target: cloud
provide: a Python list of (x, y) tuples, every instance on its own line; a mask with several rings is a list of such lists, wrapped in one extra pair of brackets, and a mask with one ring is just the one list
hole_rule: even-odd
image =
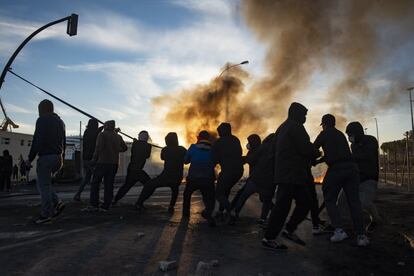
[(37, 113), (33, 111), (10, 103), (5, 103), (4, 106), (8, 113), (9, 112), (19, 113), (28, 114), (35, 114)]

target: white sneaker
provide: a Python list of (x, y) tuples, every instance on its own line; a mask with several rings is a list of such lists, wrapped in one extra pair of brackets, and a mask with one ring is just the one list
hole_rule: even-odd
[(336, 228), (333, 236), (330, 237), (331, 242), (336, 243), (340, 242), (348, 238), (348, 236), (344, 230), (340, 228)]
[(368, 237), (365, 235), (358, 235), (357, 238), (357, 245), (360, 247), (364, 247), (368, 246), (370, 242), (369, 241)]

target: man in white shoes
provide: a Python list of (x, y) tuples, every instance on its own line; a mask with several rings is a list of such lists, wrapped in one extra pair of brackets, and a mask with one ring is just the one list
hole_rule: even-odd
[(335, 128), (335, 118), (332, 114), (327, 114), (322, 117), (322, 121), (321, 125), (323, 129), (314, 142), (314, 146), (318, 149), (322, 147), (324, 154), (323, 161), (327, 163), (328, 169), (323, 184), (323, 192), (327, 211), (332, 224), (335, 229), (334, 233), (330, 240), (334, 243), (340, 242), (349, 237), (343, 229), (340, 213), (337, 205), (338, 195), (342, 189), (345, 193), (356, 233), (357, 233), (357, 242), (358, 246), (364, 247), (369, 244), (369, 240), (365, 234), (362, 209), (359, 194), (359, 176), (357, 164), (354, 162), (346, 137), (342, 132)]

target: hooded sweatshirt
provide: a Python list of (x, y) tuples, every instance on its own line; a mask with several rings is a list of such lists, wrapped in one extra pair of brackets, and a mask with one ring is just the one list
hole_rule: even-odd
[(40, 116), (39, 117), (36, 122), (36, 126), (31, 147), (30, 152), (28, 157), (29, 161), (33, 161), (37, 155), (41, 156), (55, 154), (59, 155), (63, 154), (65, 148), (66, 142), (65, 127), (64, 123), (58, 115), (54, 113), (47, 113)]
[(150, 158), (151, 154), (151, 150), (152, 148), (150, 144), (148, 142), (140, 140), (134, 140), (132, 145), (131, 152), (131, 157), (130, 166), (134, 166), (132, 167), (137, 170), (142, 170), (145, 164), (146, 160), (146, 159)]
[(104, 123), (104, 131), (98, 134), (96, 145), (93, 157), (93, 160), (100, 164), (113, 164), (117, 165), (119, 160), (119, 153), (127, 151), (127, 146), (120, 135), (115, 132), (115, 121), (111, 120)]
[(183, 176), (184, 162), (184, 158), (186, 153), (186, 149), (178, 144), (178, 138), (176, 132), (171, 132), (166, 135), (165, 139), (166, 145), (161, 151), (161, 159), (164, 160), (164, 168), (161, 174), (162, 176), (172, 180), (173, 181), (181, 181)]
[(247, 154), (244, 158), (244, 163), (250, 164), (249, 165), (249, 176), (251, 176), (255, 169), (256, 165), (258, 161), (258, 151), (261, 145), (261, 141), (260, 137), (256, 134), (252, 134), (247, 138), (250, 148)]
[(332, 167), (336, 165), (341, 164), (351, 163), (354, 161), (346, 138), (344, 134), (333, 126), (328, 126), (319, 134), (314, 143), (315, 148), (318, 149), (322, 147), (324, 154), (324, 160), (329, 167)]
[(95, 119), (89, 119), (88, 124), (83, 136), (83, 160), (87, 161), (88, 160), (92, 160), (93, 154), (95, 149), (97, 136), (102, 131), (103, 127), (103, 126), (98, 128), (98, 121)]
[(185, 163), (187, 164), (191, 163), (188, 174), (188, 178), (192, 179), (196, 178), (200, 178), (215, 179), (215, 170), (214, 172), (215, 165), (213, 159), (211, 147), (211, 143), (206, 140), (201, 140), (196, 144), (192, 144), (189, 148), (185, 156)]
[(220, 164), (221, 169), (221, 173), (239, 174), (243, 169), (242, 150), (240, 142), (238, 138), (231, 133), (231, 128), (230, 124), (226, 123), (222, 123), (217, 129), (220, 137), (213, 145), (212, 150), (215, 163)]
[(361, 182), (368, 180), (374, 180), (378, 181), (379, 172), (378, 147), (378, 142), (376, 138), (369, 135), (365, 135), (363, 129), (362, 125), (358, 122), (351, 122), (346, 129), (346, 133), (350, 136), (354, 136), (354, 141), (351, 145), (352, 155), (359, 168)]
[(265, 191), (274, 192), (274, 184), (273, 180), (274, 174), (274, 138), (276, 134), (272, 133), (265, 138), (257, 151), (257, 160), (255, 168), (252, 172), (250, 176), (252, 181), (256, 184), (260, 191)]
[(307, 133), (303, 125), (306, 121), (307, 109), (302, 105), (298, 103), (292, 103), (289, 109), (287, 120), (282, 123), (276, 131), (274, 141), (274, 154), (275, 158), (274, 177), (274, 183), (289, 183), (299, 185), (303, 185), (306, 183), (308, 175), (307, 171), (309, 165), (312, 160), (318, 157), (319, 153), (313, 146)]

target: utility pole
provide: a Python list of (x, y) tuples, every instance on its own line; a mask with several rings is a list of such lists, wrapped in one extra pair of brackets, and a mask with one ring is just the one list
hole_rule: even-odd
[(410, 192), (411, 188), (410, 189), (411, 183), (411, 173), (410, 162), (411, 164), (410, 155), (409, 138), (409, 133), (407, 130), (406, 135), (406, 148), (407, 164), (408, 182), (408, 192)]

